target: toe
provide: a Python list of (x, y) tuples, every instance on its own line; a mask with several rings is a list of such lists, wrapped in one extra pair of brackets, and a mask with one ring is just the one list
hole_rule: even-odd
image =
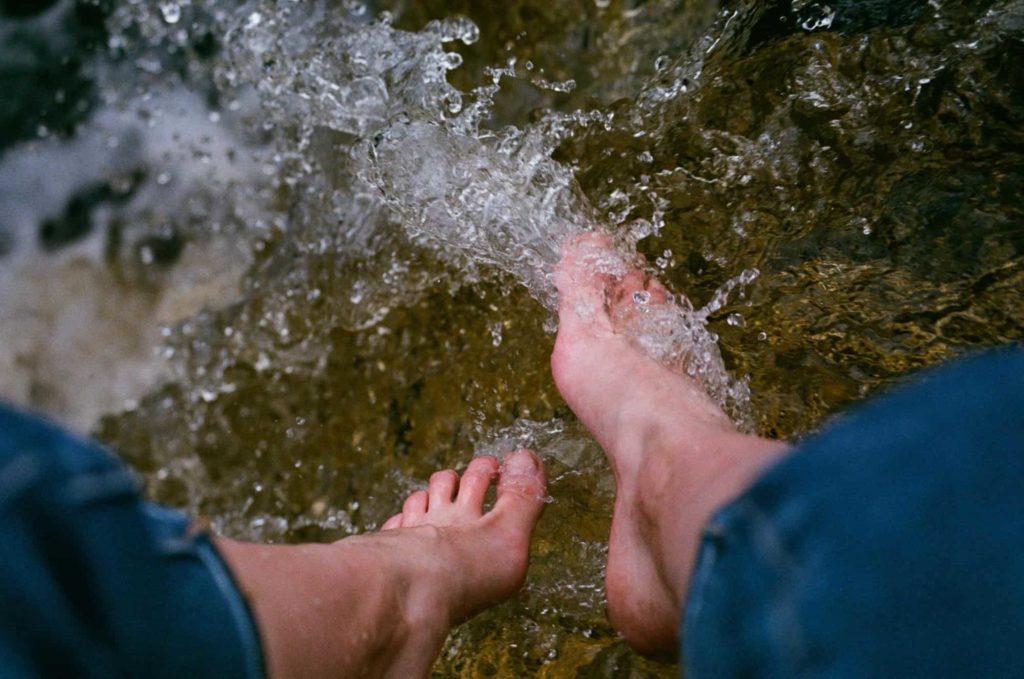
[(451, 503), (455, 496), (459, 483), (459, 475), (453, 470), (448, 469), (436, 472), (431, 475), (428, 486), (429, 506), (431, 509), (441, 507)]
[(529, 534), (546, 506), (546, 477), (543, 464), (533, 452), (526, 450), (521, 450), (506, 456), (501, 469), (497, 492), (498, 496), (493, 513), (501, 519), (512, 522), (517, 528)]
[(385, 531), (394, 529), (402, 527), (403, 514), (396, 514), (388, 519), (380, 528), (381, 531)]
[(403, 526), (408, 526), (413, 523), (419, 522), (426, 513), (428, 506), (428, 495), (426, 491), (416, 491), (408, 496), (403, 506)]
[(493, 456), (482, 456), (472, 460), (460, 481), (456, 502), (460, 507), (473, 510), (478, 514), (482, 514), (484, 499), (489, 488), (498, 477), (499, 463)]
[(625, 272), (624, 262), (614, 248), (610, 238), (605, 234), (594, 232), (582, 235), (562, 247), (562, 258), (555, 271), (554, 281), (559, 292), (559, 316), (562, 329), (587, 326), (598, 329), (607, 324), (607, 317), (604, 312), (606, 287), (614, 277)]
[(620, 305), (624, 303), (629, 304), (647, 300), (647, 297), (641, 297), (646, 291), (646, 277), (641, 271), (634, 269), (624, 276), (611, 294), (613, 305)]
[(637, 304), (650, 305), (664, 304), (668, 301), (669, 295), (668, 290), (655, 278), (648, 276), (638, 269), (634, 269), (624, 276), (609, 295), (613, 306), (627, 305), (631, 307)]
[(651, 296), (650, 302), (653, 304), (667, 304), (670, 300), (670, 294), (666, 287), (656, 278), (649, 278), (646, 284), (646, 288)]

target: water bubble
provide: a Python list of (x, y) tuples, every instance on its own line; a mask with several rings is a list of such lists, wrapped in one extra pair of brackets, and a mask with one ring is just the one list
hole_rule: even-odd
[(437, 23), (432, 28), (437, 31), (442, 42), (460, 41), (467, 45), (475, 43), (479, 38), (479, 29), (475, 23), (466, 17), (459, 17), (451, 18)]
[(503, 341), (503, 334), (504, 324), (500, 321), (496, 321), (489, 324), (488, 329), (491, 335), (493, 347), (497, 347), (501, 345)]
[(358, 0), (346, 0), (343, 4), (346, 11), (354, 16), (359, 17), (367, 13), (367, 6)]
[(167, 23), (172, 25), (177, 23), (181, 17), (181, 8), (177, 2), (173, 0), (162, 2), (158, 5), (163, 18)]
[(456, 52), (447, 52), (443, 58), (442, 63), (444, 68), (448, 70), (453, 70), (462, 65), (463, 61), (462, 55)]
[(836, 16), (836, 12), (829, 5), (812, 5), (807, 8), (806, 12), (801, 12), (802, 18), (800, 25), (804, 30), (809, 31), (824, 30), (830, 28)]
[(733, 313), (728, 315), (727, 319), (727, 324), (734, 327), (742, 327), (745, 325), (745, 321), (741, 314), (737, 313)]
[(264, 352), (260, 352), (254, 365), (254, 368), (259, 372), (263, 372), (269, 368), (271, 364), (270, 360)]
[(634, 292), (633, 299), (635, 303), (641, 305), (645, 305), (649, 303), (651, 299), (651, 293), (645, 290)]

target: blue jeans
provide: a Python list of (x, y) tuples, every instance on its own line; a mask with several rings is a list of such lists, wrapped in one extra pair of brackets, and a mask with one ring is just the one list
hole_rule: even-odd
[(1024, 677), (1024, 353), (1016, 349), (973, 359), (934, 373), (839, 420), (764, 475), (750, 490), (719, 512), (707, 526), (683, 621), (683, 649), (687, 679), (734, 677)]
[[(748, 492), (718, 513), (707, 527), (684, 621), (684, 652), (688, 679), (746, 676), (787, 677), (1024, 676), (1024, 425), (1024, 352), (1008, 352), (954, 366), (860, 410), (827, 430), (763, 476)], [(104, 449), (72, 437), (43, 422), (0, 408), (0, 674), (6, 676), (260, 677), (264, 670), (257, 631), (232, 577), (205, 535), (191, 531), (184, 515), (140, 502), (131, 475)]]
[(227, 569), (206, 535), (192, 530), (185, 515), (141, 502), (134, 479), (119, 461), (98, 445), (79, 440), (40, 420), (0, 407), (0, 677), (263, 677), (264, 669), (259, 640), (250, 613)]

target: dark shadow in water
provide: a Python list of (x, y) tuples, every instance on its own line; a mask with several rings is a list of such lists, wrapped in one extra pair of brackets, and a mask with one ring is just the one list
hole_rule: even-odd
[(4, 0), (1, 15), (5, 20), (0, 26), (0, 123), (0, 154), (16, 142), (38, 135), (42, 128), (61, 135), (69, 135), (90, 113), (95, 103), (94, 84), (83, 74), (83, 66), (94, 51), (106, 41), (105, 19), (109, 4), (78, 2), (42, 3), (25, 0)]
[(919, 19), (927, 4), (927, 0), (833, 0), (827, 3), (827, 10), (824, 3), (809, 3), (795, 9), (792, 0), (777, 0), (763, 4), (754, 14), (755, 18), (748, 42), (748, 51), (753, 51), (763, 44), (794, 34), (803, 33), (823, 19), (830, 12), (834, 12), (827, 29), (849, 35), (866, 32), (884, 26), (896, 28), (911, 24)]

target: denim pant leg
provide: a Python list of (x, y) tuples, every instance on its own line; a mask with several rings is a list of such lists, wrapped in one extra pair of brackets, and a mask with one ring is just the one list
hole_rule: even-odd
[(247, 606), (208, 537), (192, 531), (185, 515), (141, 502), (132, 475), (105, 449), (73, 437), (40, 420), (0, 407), (0, 675), (7, 677), (263, 677), (264, 669), (259, 639)]
[(687, 679), (730, 677), (1024, 677), (1024, 352), (1013, 350), (975, 358), (925, 376), (916, 383), (863, 407), (825, 430), (763, 476), (749, 491), (718, 513), (706, 529), (684, 619), (683, 653)]

